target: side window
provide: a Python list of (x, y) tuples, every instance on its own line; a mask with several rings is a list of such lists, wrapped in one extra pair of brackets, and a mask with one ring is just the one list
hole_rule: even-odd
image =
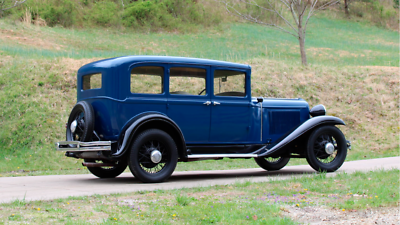
[(180, 67), (174, 67), (170, 69), (170, 84), (169, 88), (170, 94), (189, 95), (206, 95), (206, 70), (198, 68)]
[(100, 89), (102, 86), (102, 74), (100, 73), (96, 73), (98, 74), (92, 74), (83, 76), (83, 84), (82, 88), (83, 90), (96, 89)]
[(163, 81), (164, 69), (163, 67), (153, 66), (140, 66), (142, 67), (137, 67), (132, 69), (131, 72), (131, 78), (130, 89), (132, 93), (138, 93), (157, 94), (161, 94), (164, 92), (163, 87)]
[(214, 73), (214, 95), (217, 96), (227, 96), (244, 97), (245, 95), (245, 73), (239, 71), (225, 70), (215, 70)]

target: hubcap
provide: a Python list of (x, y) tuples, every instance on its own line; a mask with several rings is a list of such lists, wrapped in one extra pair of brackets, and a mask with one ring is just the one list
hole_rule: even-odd
[(70, 128), (71, 132), (74, 133), (75, 133), (77, 125), (77, 121), (75, 120), (71, 123)]
[(162, 156), (161, 152), (157, 150), (153, 150), (150, 155), (152, 157), (150, 157), (152, 162), (155, 163), (159, 163), (161, 161), (162, 157)]
[(325, 144), (325, 152), (330, 155), (333, 154), (333, 153), (335, 149), (334, 145), (331, 143), (329, 142)]

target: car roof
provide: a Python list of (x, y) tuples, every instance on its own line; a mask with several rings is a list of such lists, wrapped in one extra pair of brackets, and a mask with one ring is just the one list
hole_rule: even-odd
[(173, 63), (182, 64), (203, 65), (221, 67), (227, 67), (239, 69), (246, 69), (246, 70), (251, 68), (249, 65), (222, 61), (206, 59), (194, 58), (183, 57), (161, 56), (149, 56), (127, 56), (105, 59), (101, 60), (87, 64), (81, 67), (81, 70), (85, 70), (91, 68), (107, 68), (116, 67), (127, 63), (131, 64), (140, 63)]

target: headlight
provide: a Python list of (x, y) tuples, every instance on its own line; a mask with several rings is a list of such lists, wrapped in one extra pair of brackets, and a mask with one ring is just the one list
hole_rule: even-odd
[(313, 107), (310, 111), (310, 115), (314, 117), (319, 116), (321, 116), (326, 114), (326, 110), (324, 106), (325, 105), (319, 104), (321, 105), (317, 105)]

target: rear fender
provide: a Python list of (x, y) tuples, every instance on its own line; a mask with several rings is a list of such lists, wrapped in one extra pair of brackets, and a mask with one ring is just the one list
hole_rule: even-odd
[(330, 116), (318, 116), (310, 119), (306, 121), (291, 132), (289, 132), (281, 138), (279, 139), (274, 143), (268, 146), (268, 150), (257, 156), (260, 157), (264, 157), (277, 153), (281, 150), (284, 150), (284, 147), (303, 135), (309, 131), (321, 125), (345, 125), (344, 121), (336, 117)]
[(118, 147), (116, 151), (112, 155), (113, 158), (119, 158), (123, 156), (129, 148), (131, 143), (136, 135), (143, 129), (145, 129), (150, 123), (156, 122), (160, 126), (153, 126), (150, 128), (156, 128), (164, 130), (167, 126), (173, 133), (167, 132), (174, 140), (178, 149), (179, 156), (183, 158), (187, 158), (185, 139), (178, 125), (172, 120), (168, 117), (162, 114), (158, 113), (147, 113), (138, 116), (130, 120), (130, 125), (127, 125), (123, 132), (121, 132), (120, 137), (118, 143)]

